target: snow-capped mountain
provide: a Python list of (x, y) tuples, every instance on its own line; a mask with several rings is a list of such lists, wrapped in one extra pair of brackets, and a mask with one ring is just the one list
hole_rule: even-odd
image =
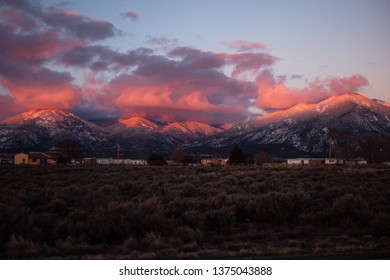
[(59, 110), (32, 110), (0, 122), (0, 149), (20, 151), (19, 150), (31, 151), (32, 150), (49, 150), (55, 147), (58, 142), (65, 139), (77, 140), (88, 154), (116, 155), (117, 148), (119, 143), (122, 153), (140, 156), (147, 156), (151, 153), (169, 153), (172, 149), (185, 143), (192, 139), (219, 132), (221, 129), (202, 123), (192, 121), (163, 124), (158, 124), (150, 120), (137, 116), (128, 119), (120, 120), (115, 124), (107, 127), (100, 127), (93, 123), (83, 119), (73, 114)]
[(317, 104), (299, 104), (287, 110), (279, 111), (263, 116), (256, 120), (235, 126), (228, 130), (208, 138), (201, 141), (196, 141), (190, 145), (192, 149), (202, 150), (211, 148), (225, 150), (235, 144), (238, 144), (254, 152), (262, 147), (265, 147), (277, 150), (283, 149), (285, 153), (316, 154), (325, 154), (327, 150), (329, 139), (329, 133), (331, 129), (336, 129), (339, 131), (351, 131), (355, 136), (367, 131), (374, 132), (380, 135), (390, 135), (390, 108), (356, 93), (350, 93), (331, 97)]
[(14, 151), (42, 151), (49, 150), (62, 140), (71, 139), (78, 141), (82, 146), (87, 154), (94, 155), (116, 156), (118, 145), (122, 154), (146, 157), (154, 152), (168, 154), (176, 147), (181, 146), (189, 149), (193, 153), (200, 153), (227, 154), (234, 144), (238, 144), (246, 150), (256, 154), (261, 148), (267, 148), (274, 151), (279, 151), (283, 148), (285, 154), (303, 154), (322, 155), (326, 154), (328, 148), (330, 132), (333, 128), (339, 131), (349, 131), (357, 136), (365, 132), (373, 132), (379, 135), (390, 136), (390, 107), (358, 94), (350, 93), (327, 99), (317, 104), (300, 104), (289, 109), (268, 114), (256, 120), (231, 127), (216, 127), (203, 123), (192, 121), (165, 123), (159, 123), (140, 117), (134, 117), (122, 120), (108, 127), (100, 127), (73, 114), (58, 110), (33, 110), (0, 122), (0, 149)]
[(176, 122), (170, 123), (162, 127), (162, 131), (178, 135), (194, 137), (200, 137), (208, 135), (212, 135), (220, 132), (224, 130), (207, 124), (194, 121), (186, 121), (184, 122)]
[(165, 134), (169, 134), (187, 139), (188, 138), (194, 138), (201, 137), (218, 133), (224, 130), (221, 128), (215, 127), (208, 124), (195, 121), (173, 122), (162, 124), (158, 124), (152, 121), (142, 117), (136, 116), (131, 118), (122, 120), (115, 124), (106, 128), (106, 131), (116, 134), (125, 131), (135, 131), (147, 133), (148, 132), (159, 132)]
[(204, 123), (192, 121), (182, 122), (175, 122), (163, 124), (158, 124), (150, 120), (137, 116), (129, 119), (121, 120), (117, 123), (105, 129), (112, 134), (109, 137), (110, 141), (119, 143), (121, 148), (134, 154), (141, 157), (151, 153), (162, 153), (169, 154), (173, 148), (175, 148), (191, 141), (202, 137), (215, 134), (223, 130)]
[(103, 129), (88, 121), (82, 119), (70, 113), (65, 112), (61, 110), (32, 110), (3, 121), (0, 124), (0, 144), (2, 149), (21, 150), (48, 150), (54, 147), (54, 145), (64, 139), (71, 139), (80, 142), (83, 147), (88, 150), (100, 149), (103, 147), (110, 147), (113, 145), (107, 141), (106, 134)]

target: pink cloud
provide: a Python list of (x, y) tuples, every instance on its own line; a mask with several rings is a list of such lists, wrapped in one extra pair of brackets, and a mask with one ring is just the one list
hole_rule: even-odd
[(67, 110), (73, 108), (79, 101), (81, 97), (80, 92), (73, 86), (71, 84), (59, 86), (58, 85), (52, 86), (24, 86), (7, 82), (2, 85), (13, 93), (11, 98), (10, 96), (8, 100), (4, 100), (8, 105), (3, 107), (2, 115), (6, 115), (12, 112), (19, 111), (24, 111), (33, 109), (52, 108), (62, 109)]
[[(198, 76), (198, 81), (191, 80), (191, 76), (196, 79), (196, 77), (183, 68), (182, 70), (188, 72), (171, 80), (164, 77), (156, 73), (143, 72), (143, 76), (135, 75), (123, 75), (114, 79), (111, 83), (111, 92), (115, 92), (117, 96), (113, 96), (113, 102), (123, 113), (125, 117), (137, 115), (146, 116), (157, 116), (164, 117), (167, 121), (180, 120), (192, 120), (205, 121), (211, 123), (217, 123), (221, 122), (221, 118), (230, 122), (244, 121), (247, 117), (247, 111), (240, 100), (236, 100), (245, 89), (239, 82), (236, 82), (225, 76), (219, 78), (206, 80), (206, 76), (213, 75), (213, 72), (205, 73), (205, 76)], [(215, 94), (214, 90), (220, 90), (226, 88), (226, 94), (215, 98)], [(237, 89), (237, 95), (229, 95), (228, 90)], [(165, 71), (169, 78), (172, 74), (168, 71)]]
[(274, 75), (269, 71), (263, 71), (256, 80), (258, 93), (257, 106), (263, 109), (286, 109), (300, 103), (315, 103), (334, 95), (337, 95), (349, 92), (355, 92), (368, 85), (368, 80), (361, 75), (355, 75), (348, 77), (341, 78), (330, 76), (323, 79), (317, 78), (308, 84), (305, 88), (301, 89), (290, 88), (285, 85), (285, 79), (276, 79)]
[(265, 44), (258, 42), (252, 42), (241, 40), (235, 40), (231, 41), (225, 41), (222, 43), (228, 46), (228, 47), (240, 52), (246, 52), (263, 50), (267, 49), (267, 46)]
[[(157, 116), (170, 120), (194, 120), (212, 123), (235, 123), (245, 121), (251, 114), (250, 108), (256, 105), (263, 109), (283, 109), (302, 102), (317, 102), (329, 96), (358, 90), (369, 83), (361, 74), (343, 78), (329, 77), (322, 79), (317, 78), (302, 89), (289, 88), (286, 84), (287, 75), (276, 77), (268, 70), (280, 59), (263, 51), (267, 48), (263, 43), (237, 40), (224, 43), (236, 51), (231, 53), (221, 53), (197, 49), (190, 47), (177, 47), (178, 41), (164, 38), (149, 37), (149, 44), (163, 47), (157, 51), (150, 48), (142, 48), (121, 52), (95, 42), (117, 35), (118, 31), (111, 23), (87, 17), (75, 11), (46, 8), (38, 1), (19, 0), (15, 1), (2, 0), (0, 32), (0, 103), (2, 110), (0, 114), (4, 115), (21, 110), (53, 107), (97, 114), (114, 113), (124, 118), (136, 115), (147, 116)], [(139, 16), (135, 12), (129, 11), (123, 15), (133, 20)], [(303, 78), (297, 74), (288, 78)]]

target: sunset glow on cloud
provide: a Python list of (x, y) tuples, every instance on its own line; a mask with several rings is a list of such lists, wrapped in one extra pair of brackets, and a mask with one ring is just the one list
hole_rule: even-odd
[[(288, 79), (304, 78), (300, 75), (276, 75), (273, 68), (285, 58), (272, 55), (264, 42), (237, 39), (220, 41), (229, 51), (211, 51), (184, 44), (179, 40), (148, 34), (145, 47), (127, 47), (121, 50), (103, 42), (109, 39), (120, 39), (125, 32), (110, 22), (102, 19), (89, 17), (81, 12), (59, 6), (44, 6), (41, 1), (19, 0), (0, 0), (0, 103), (1, 107), (0, 120), (29, 109), (54, 108), (76, 111), (88, 118), (88, 114), (113, 115), (124, 118), (137, 115), (168, 120), (193, 120), (219, 124), (243, 122), (255, 116), (252, 109), (266, 110), (285, 109), (302, 102), (318, 102), (330, 96), (362, 90), (370, 84), (364, 75), (352, 71), (350, 75), (343, 77), (329, 76), (315, 78), (299, 89), (288, 85)], [(128, 18), (138, 25), (139, 13), (129, 9), (118, 13), (118, 17)]]

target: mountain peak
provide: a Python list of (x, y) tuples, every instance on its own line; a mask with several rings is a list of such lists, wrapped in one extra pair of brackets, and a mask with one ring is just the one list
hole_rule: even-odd
[(173, 122), (166, 125), (163, 129), (165, 131), (170, 132), (174, 132), (183, 134), (198, 135), (209, 135), (217, 133), (221, 131), (223, 129), (214, 127), (208, 124), (189, 120), (190, 121), (177, 122)]
[(314, 104), (308, 104), (304, 103), (298, 104), (288, 109), (284, 110), (277, 111), (263, 116), (256, 120), (255, 122), (268, 120), (269, 121), (277, 119), (282, 119), (295, 117), (300, 116), (304, 116), (313, 113), (317, 114), (321, 114), (325, 112), (330, 112), (333, 107), (333, 110), (346, 111), (351, 111), (356, 105), (362, 107), (370, 109), (376, 108), (379, 109), (385, 107), (385, 105), (383, 105), (358, 93), (344, 93), (346, 94), (332, 96), (318, 103)]
[(356, 93), (344, 93), (346, 94), (332, 96), (325, 100), (319, 103), (318, 105), (325, 103), (335, 103), (352, 102), (361, 105), (367, 106), (369, 107), (376, 102), (360, 94)]
[(70, 113), (57, 109), (34, 109), (36, 110), (31, 110), (20, 114), (10, 118), (4, 121), (6, 123), (13, 124), (30, 120), (38, 119), (53, 120), (62, 120), (63, 118), (71, 116), (77, 118), (79, 118)]
[(143, 128), (151, 130), (159, 128), (159, 126), (155, 123), (149, 120), (139, 116), (135, 116), (128, 119), (123, 119), (118, 121), (126, 126), (126, 127), (131, 128), (133, 127), (138, 128)]

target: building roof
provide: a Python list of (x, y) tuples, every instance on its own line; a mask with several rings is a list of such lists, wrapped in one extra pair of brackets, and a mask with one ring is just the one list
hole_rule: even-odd
[(44, 153), (37, 152), (35, 153), (28, 153), (29, 158), (36, 159), (42, 159), (40, 160), (45, 159), (43, 160), (47, 159), (46, 160), (51, 158), (50, 156)]

